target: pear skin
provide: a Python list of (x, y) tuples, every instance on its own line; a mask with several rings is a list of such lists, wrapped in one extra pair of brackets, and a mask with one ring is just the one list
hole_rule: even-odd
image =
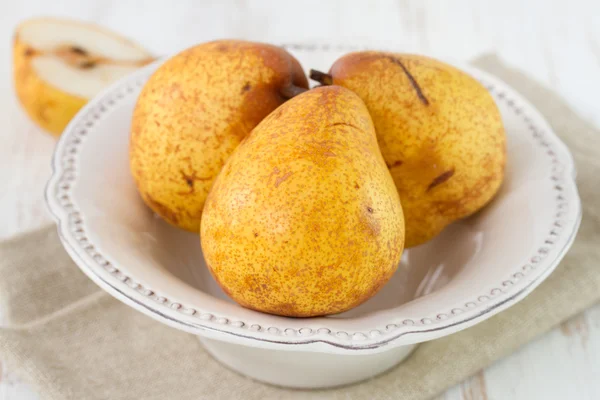
[(406, 221), (406, 248), (428, 242), (453, 221), (469, 216), (484, 207), (496, 194), (503, 180), (506, 155), (505, 133), (500, 113), (491, 95), (478, 81), (455, 67), (423, 56), (368, 51), (348, 54), (336, 60), (328, 75), (316, 72), (312, 76), (323, 83), (343, 86), (355, 92), (365, 103), (373, 120), (381, 151), (399, 192)]
[(234, 149), (258, 123), (297, 91), (305, 90), (308, 86), (307, 80), (298, 62), (283, 49), (272, 45), (234, 40), (222, 40), (195, 46), (180, 53), (165, 62), (151, 77), (142, 90), (133, 115), (130, 144), (130, 167), (140, 194), (147, 205), (168, 222), (183, 229), (198, 233), (201, 216), (206, 198), (214, 180)]
[(357, 306), (373, 296), (392, 276), (399, 264), (404, 242), (404, 221), (398, 193), (380, 152), (371, 118), (363, 102), (352, 91), (336, 86), (329, 86), (311, 90), (288, 101), (262, 121), (234, 152), (217, 178), (207, 200), (201, 223), (201, 244), (207, 264), (213, 276), (227, 294), (242, 306), (263, 312), (285, 316), (307, 317), (339, 313)]

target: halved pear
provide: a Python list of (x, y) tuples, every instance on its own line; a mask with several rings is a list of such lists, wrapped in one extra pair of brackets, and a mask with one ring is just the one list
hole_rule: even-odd
[(92, 24), (62, 19), (40, 18), (25, 21), (18, 26), (14, 38), (13, 57), (15, 86), (18, 98), (29, 116), (41, 127), (56, 136), (60, 135), (67, 124), (85, 103), (105, 87), (155, 59), (150, 53), (136, 44), (117, 34)]

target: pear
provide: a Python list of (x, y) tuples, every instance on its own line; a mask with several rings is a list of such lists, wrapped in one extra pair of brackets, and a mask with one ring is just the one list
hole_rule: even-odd
[(378, 147), (374, 128), (366, 107), (357, 95), (344, 88), (331, 86), (310, 90), (285, 103), (261, 122), (231, 156), (216, 180), (207, 200), (201, 223), (201, 244), (209, 270), (225, 292), (243, 307), (284, 316), (307, 317), (338, 313), (357, 306), (371, 297), (387, 282), (398, 266), (404, 244), (404, 221), (398, 194)]
[(136, 44), (110, 31), (92, 24), (57, 18), (38, 18), (25, 21), (18, 26), (15, 33), (13, 46), (14, 82), (18, 98), (30, 118), (42, 128), (55, 136), (60, 135), (68, 123), (86, 102), (112, 83), (154, 60), (151, 54)]
[(299, 63), (283, 49), (266, 44), (234, 40), (221, 40), (192, 47), (167, 60), (149, 79), (138, 98), (132, 121), (130, 144), (130, 167), (138, 189), (145, 203), (168, 222), (183, 229), (198, 233), (204, 203), (214, 180), (234, 149), (260, 121), (290, 97), (308, 88), (307, 79)]
[(328, 74), (312, 70), (310, 77), (326, 85), (331, 84), (343, 86), (355, 92), (365, 103), (373, 120), (381, 151), (399, 192), (406, 221), (406, 246), (411, 247), (424, 243), (436, 236), (451, 222), (469, 216), (484, 207), (496, 194), (503, 180), (506, 155), (505, 133), (500, 113), (491, 95), (480, 83), (464, 72), (452, 66), (424, 56), (367, 51), (348, 54), (337, 60)]

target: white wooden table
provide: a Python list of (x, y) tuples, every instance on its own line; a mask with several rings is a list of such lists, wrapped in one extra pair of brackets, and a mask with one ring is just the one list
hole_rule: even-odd
[[(0, 239), (40, 226), (50, 221), (43, 203), (42, 190), (50, 171), (50, 160), (55, 140), (41, 132), (29, 122), (15, 100), (11, 78), (10, 38), (15, 25), (25, 18), (42, 15), (68, 16), (97, 22), (131, 37), (158, 54), (169, 54), (195, 43), (211, 39), (229, 37), (281, 43), (308, 43), (326, 40), (335, 43), (368, 43), (409, 52), (418, 52), (465, 61), (488, 52), (495, 52), (508, 64), (522, 69), (559, 92), (585, 118), (600, 127), (600, 1), (517, 1), (390, 1), (313, 0), (309, 1), (177, 1), (170, 5), (163, 1), (25, 1), (0, 0)], [(600, 305), (580, 315), (442, 395), (440, 399), (452, 400), (499, 399), (600, 399)], [(30, 400), (40, 398), (4, 364), (0, 354), (0, 400)]]

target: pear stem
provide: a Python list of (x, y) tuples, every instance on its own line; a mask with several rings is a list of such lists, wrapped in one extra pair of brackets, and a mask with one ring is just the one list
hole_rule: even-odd
[(289, 85), (284, 87), (280, 89), (280, 93), (284, 98), (288, 100), (294, 97), (307, 91), (308, 91), (308, 89), (291, 84)]
[(310, 79), (314, 80), (325, 86), (333, 85), (333, 79), (332, 75), (322, 72), (317, 70), (311, 69), (309, 75)]

